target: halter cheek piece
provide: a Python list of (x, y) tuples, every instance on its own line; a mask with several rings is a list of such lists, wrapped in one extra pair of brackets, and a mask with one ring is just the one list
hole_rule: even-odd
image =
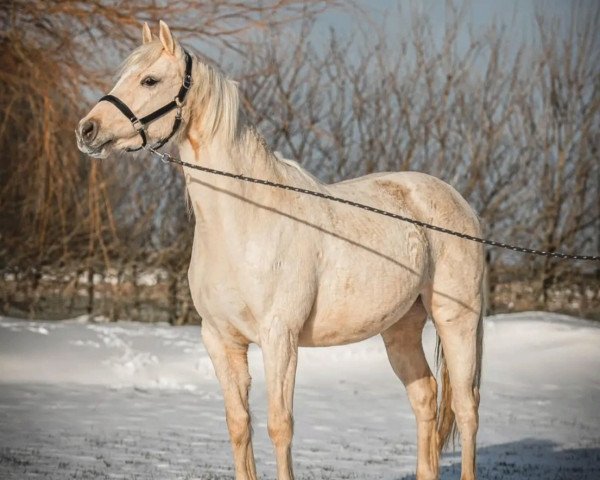
[(157, 149), (163, 146), (177, 131), (181, 124), (181, 111), (186, 96), (192, 84), (192, 58), (190, 54), (184, 50), (185, 56), (185, 73), (182, 85), (176, 97), (169, 103), (140, 119), (135, 115), (127, 105), (118, 98), (110, 94), (102, 97), (99, 101), (107, 101), (111, 103), (120, 110), (120, 112), (128, 118), (142, 139), (142, 144), (140, 147), (127, 149), (127, 151), (136, 151), (146, 147), (147, 142), (146, 131), (146, 126), (152, 122), (165, 115), (174, 109), (177, 109), (175, 120), (172, 130), (168, 136), (158, 141), (152, 148)]

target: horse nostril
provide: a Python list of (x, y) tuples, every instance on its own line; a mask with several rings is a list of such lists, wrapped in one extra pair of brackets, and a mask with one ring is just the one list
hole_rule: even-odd
[(80, 133), (83, 140), (88, 143), (93, 141), (97, 135), (98, 131), (98, 123), (92, 120), (87, 120), (81, 127)]

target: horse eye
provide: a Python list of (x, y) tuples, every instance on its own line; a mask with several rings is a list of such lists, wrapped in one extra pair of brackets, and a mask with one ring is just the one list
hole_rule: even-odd
[(147, 77), (146, 77), (141, 81), (141, 85), (149, 87), (151, 87), (155, 85), (159, 82), (159, 80), (153, 77), (149, 76)]

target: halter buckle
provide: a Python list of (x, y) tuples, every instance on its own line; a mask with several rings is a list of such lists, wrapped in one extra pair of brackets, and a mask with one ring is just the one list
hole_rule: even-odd
[(185, 89), (189, 89), (191, 87), (192, 83), (192, 76), (188, 74), (189, 75), (185, 75), (183, 81), (183, 85)]
[(183, 102), (178, 98), (180, 97), (175, 97), (174, 101), (176, 105), (176, 117), (177, 119), (181, 119), (182, 117), (182, 112)]
[(136, 119), (132, 121), (133, 128), (138, 132), (142, 130), (144, 130), (144, 126), (139, 119)]

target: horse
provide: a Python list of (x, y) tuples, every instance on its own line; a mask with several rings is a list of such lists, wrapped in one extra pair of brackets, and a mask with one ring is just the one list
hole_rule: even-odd
[[(404, 385), (417, 423), (416, 478), (422, 480), (438, 478), (440, 452), (456, 432), (461, 436), (461, 479), (470, 480), (476, 477), (476, 446), (483, 333), (482, 310), (483, 249), (479, 244), (323, 199), (219, 177), (184, 166), (183, 172), (195, 223), (188, 279), (193, 303), (202, 319), (201, 335), (222, 390), (237, 480), (256, 479), (248, 398), (251, 381), (246, 353), (252, 342), (262, 349), (268, 400), (268, 433), (274, 448), (278, 480), (292, 480), (293, 399), (299, 347), (322, 347), (346, 344), (381, 335), (393, 371)], [(75, 132), (80, 151), (100, 159), (115, 151), (129, 151), (173, 141), (185, 162), (282, 183), (349, 199), (475, 236), (481, 235), (478, 217), (455, 189), (437, 178), (418, 172), (377, 173), (333, 184), (322, 183), (294, 162), (274, 153), (241, 108), (238, 84), (224, 76), (219, 69), (188, 52), (174, 37), (168, 26), (161, 20), (157, 38), (144, 23), (141, 44), (125, 60), (114, 88), (80, 122)], [(441, 390), (438, 401), (437, 382), (423, 352), (422, 331), (429, 316), (437, 331)], [(146, 114), (140, 120), (133, 112)]]

